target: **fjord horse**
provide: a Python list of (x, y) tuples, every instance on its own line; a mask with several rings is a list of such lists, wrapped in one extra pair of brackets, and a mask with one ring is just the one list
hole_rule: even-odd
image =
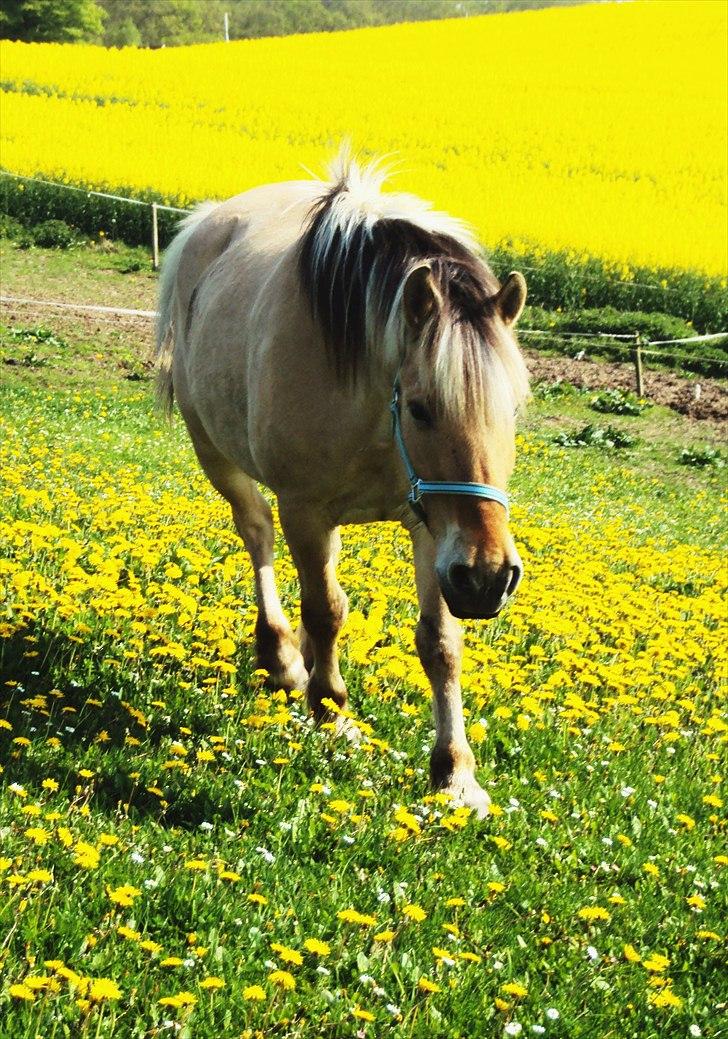
[[(474, 758), (467, 741), (460, 692), (461, 633), (454, 617), (493, 618), (516, 589), (523, 568), (509, 530), (506, 488), (515, 457), (514, 415), (527, 394), (527, 373), (512, 330), (525, 302), (525, 281), (515, 272), (500, 286), (466, 226), (412, 196), (381, 191), (383, 175), (376, 163), (362, 168), (344, 153), (330, 168), (330, 179), (279, 183), (255, 188), (220, 204), (204, 204), (186, 219), (166, 255), (161, 279), (158, 329), (159, 395), (169, 410), (176, 399), (201, 465), (214, 487), (226, 498), (254, 568), (258, 609), (256, 628), (257, 659), (275, 688), (304, 688), (315, 719), (327, 718), (326, 698), (343, 708), (348, 695), (338, 665), (337, 637), (347, 613), (347, 599), (335, 577), (341, 524), (397, 519), (412, 537), (420, 615), (416, 631), (416, 648), (432, 687), (436, 736), (430, 764), (431, 782), (485, 816), (490, 799), (474, 778)], [(301, 628), (297, 638), (282, 611), (275, 583), (273, 514), (256, 484), (266, 485), (277, 497), (281, 524), (301, 581)]]

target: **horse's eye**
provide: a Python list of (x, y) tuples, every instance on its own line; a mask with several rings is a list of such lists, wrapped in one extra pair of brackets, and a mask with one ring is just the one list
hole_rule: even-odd
[(428, 427), (433, 425), (432, 418), (429, 412), (421, 402), (417, 401), (413, 401), (408, 403), (408, 409), (412, 418), (419, 424)]

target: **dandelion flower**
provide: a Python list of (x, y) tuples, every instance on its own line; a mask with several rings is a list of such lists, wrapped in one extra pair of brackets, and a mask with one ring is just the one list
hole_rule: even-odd
[(609, 921), (611, 917), (609, 912), (601, 906), (587, 906), (579, 910), (577, 915), (581, 918), (590, 922), (592, 921), (599, 920)]
[(297, 965), (301, 965), (303, 962), (303, 956), (297, 951), (279, 943), (271, 943), (271, 947), (279, 956), (282, 961)]
[(264, 989), (259, 985), (252, 985), (244, 988), (243, 993), (243, 999), (250, 1001), (261, 1001), (265, 1000), (266, 996)]
[(91, 980), (89, 991), (89, 998), (95, 1002), (100, 1002), (104, 1000), (117, 1000), (121, 998), (122, 993), (118, 986), (114, 981), (104, 978)]
[(35, 993), (31, 988), (24, 984), (23, 983), (11, 985), (9, 989), (9, 994), (14, 998), (30, 1002), (35, 1001)]
[(294, 976), (287, 971), (283, 970), (274, 970), (267, 976), (270, 982), (285, 990), (293, 990), (296, 986), (296, 982)]
[(503, 985), (501, 990), (508, 994), (519, 998), (527, 995), (529, 990), (518, 982), (512, 982)]
[(440, 992), (441, 990), (440, 986), (427, 978), (423, 977), (418, 980), (418, 988), (422, 991), (428, 993), (433, 993)]
[(402, 912), (407, 917), (415, 922), (420, 922), (426, 919), (427, 914), (419, 905), (413, 904), (408, 904), (403, 907)]
[(220, 978), (212, 976), (209, 976), (200, 982), (200, 988), (208, 990), (224, 988), (225, 982)]
[(372, 926), (376, 924), (376, 917), (371, 915), (363, 914), (352, 908), (348, 908), (337, 912), (337, 918), (344, 922), (362, 925), (363, 926)]

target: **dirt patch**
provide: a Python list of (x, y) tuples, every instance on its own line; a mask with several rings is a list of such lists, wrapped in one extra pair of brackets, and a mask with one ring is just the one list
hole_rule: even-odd
[(134, 315), (101, 313), (70, 309), (63, 309), (30, 304), (0, 304), (0, 318), (6, 325), (28, 328), (39, 326), (52, 329), (58, 334), (71, 340), (97, 341), (101, 347), (109, 337), (127, 344), (133, 343), (137, 347), (140, 358), (145, 358), (152, 347), (154, 331), (153, 319)]
[[(691, 418), (724, 421), (728, 418), (728, 382), (701, 377), (687, 378), (672, 372), (656, 371), (644, 368), (645, 395), (652, 401), (672, 409)], [(532, 350), (523, 350), (533, 381), (552, 383), (558, 381), (568, 382), (581, 389), (598, 390), (612, 388), (635, 391), (635, 372), (632, 363), (624, 363), (544, 355)]]

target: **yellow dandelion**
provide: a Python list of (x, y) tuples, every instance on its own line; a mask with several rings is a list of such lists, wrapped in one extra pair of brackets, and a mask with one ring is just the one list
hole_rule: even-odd
[(650, 1005), (660, 1008), (678, 1008), (682, 1006), (683, 1000), (678, 996), (668, 987), (666, 987), (656, 993), (651, 994), (649, 998)]
[(295, 965), (301, 965), (303, 962), (303, 958), (300, 952), (279, 943), (271, 943), (271, 947), (284, 962), (291, 963)]
[(8, 990), (11, 997), (30, 1002), (34, 1001), (35, 997), (35, 993), (31, 988), (24, 984), (20, 983), (11, 985)]
[(187, 991), (183, 991), (173, 996), (163, 997), (158, 1000), (159, 1004), (176, 1008), (188, 1006), (194, 1006), (198, 1001), (195, 995)]
[(244, 988), (243, 993), (243, 999), (250, 1001), (262, 1001), (266, 999), (266, 995), (264, 989), (259, 985), (252, 985)]
[(510, 995), (521, 998), (528, 994), (527, 988), (516, 982), (510, 982), (512, 983), (507, 983), (502, 986), (502, 991)]
[(115, 982), (106, 978), (99, 978), (91, 981), (88, 995), (92, 1002), (100, 1002), (106, 1000), (117, 1000), (121, 998), (122, 992)]
[(669, 959), (661, 954), (652, 954), (649, 958), (643, 960), (643, 967), (647, 970), (654, 973), (662, 973), (669, 967)]
[(375, 916), (360, 913), (356, 910), (352, 908), (348, 908), (337, 912), (337, 918), (344, 922), (356, 924), (363, 926), (374, 926), (377, 922)]
[(268, 976), (268, 980), (273, 984), (285, 990), (294, 990), (296, 986), (296, 982), (294, 976), (287, 971), (278, 969), (271, 972)]
[(134, 899), (141, 895), (141, 890), (130, 885), (125, 884), (115, 889), (107, 888), (107, 895), (112, 902), (123, 907), (130, 907), (133, 903)]
[(418, 982), (418, 990), (428, 993), (436, 993), (441, 991), (440, 986), (436, 983), (425, 977), (421, 977)]
[(401, 910), (404, 915), (415, 922), (421, 922), (427, 918), (427, 914), (418, 904), (407, 904)]
[(225, 982), (220, 978), (212, 976), (209, 976), (200, 982), (200, 988), (207, 990), (220, 989), (225, 987)]
[(609, 921), (611, 917), (609, 912), (605, 908), (598, 906), (587, 906), (579, 910), (577, 915), (581, 918), (590, 922), (597, 920)]

